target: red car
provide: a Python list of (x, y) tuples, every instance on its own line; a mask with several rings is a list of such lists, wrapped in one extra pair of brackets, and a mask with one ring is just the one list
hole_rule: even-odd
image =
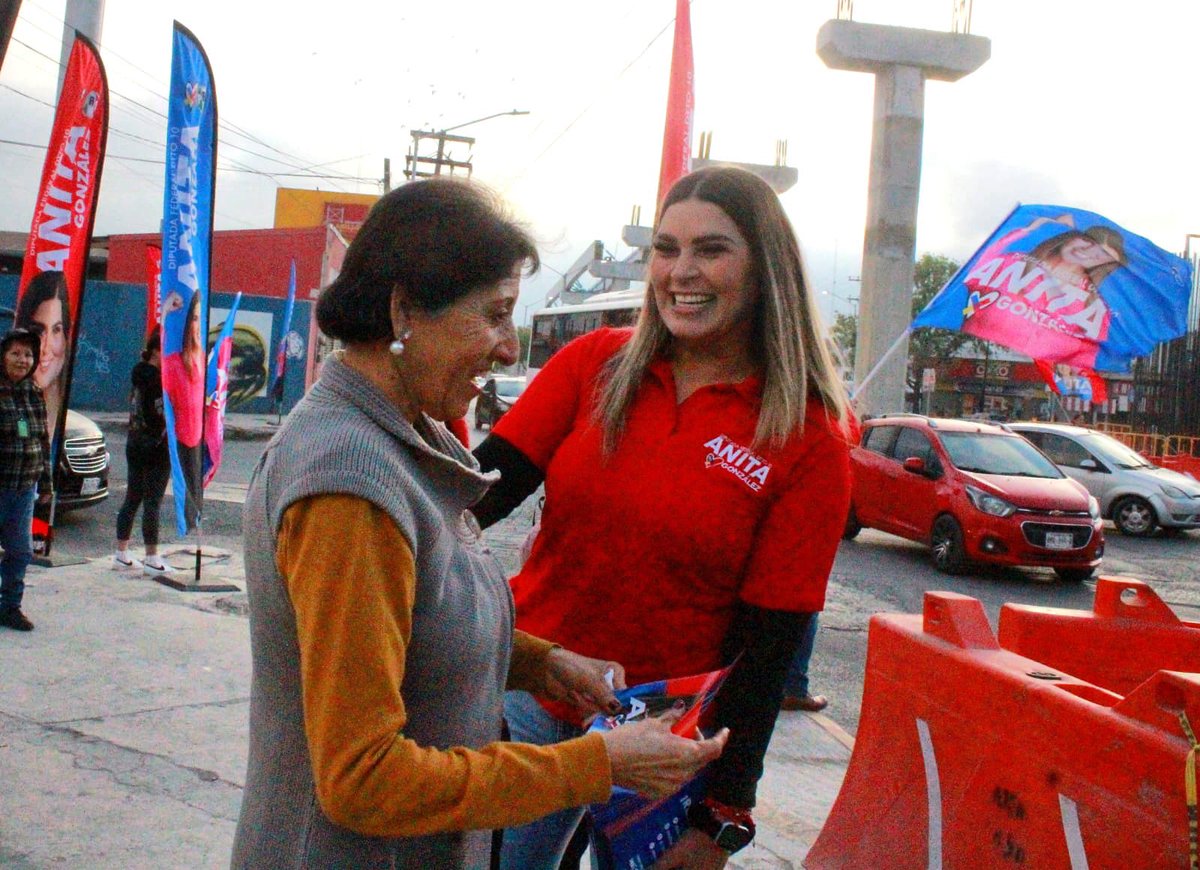
[(1082, 485), (1063, 474), (1047, 457), (1022, 437), (1002, 427), (984, 423), (910, 415), (888, 415), (865, 422), (861, 442), (852, 451), (853, 484), (852, 505), (843, 537), (853, 539), (864, 526), (930, 545), (935, 566), (946, 573), (957, 573), (970, 562), (1053, 568), (1063, 581), (1080, 582), (1090, 577), (1100, 562), (1104, 546), (1099, 506)]

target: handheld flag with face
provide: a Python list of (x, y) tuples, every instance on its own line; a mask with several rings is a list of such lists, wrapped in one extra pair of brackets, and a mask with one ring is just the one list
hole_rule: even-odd
[(1127, 372), (1133, 359), (1150, 353), (1157, 344), (1184, 334), (1192, 279), (1192, 265), (1095, 213), (1059, 206), (1029, 205), (1016, 208), (979, 250), (914, 321), (912, 327), (943, 327), (995, 342), (1041, 361), (1097, 371)]
[(206, 488), (218, 471), (222, 457), (225, 414), (228, 394), (229, 368), (233, 342), (232, 337), (237, 312), (242, 296), (239, 291), (223, 324), (218, 338), (210, 353), (206, 378), (206, 392), (204, 416), (203, 484)]
[(161, 276), (162, 373), (177, 533), (185, 536), (199, 521), (202, 498), (206, 347), (216, 148), (216, 98), (211, 70), (203, 50), (191, 32), (176, 22), (173, 33), (172, 70), (169, 94)]
[(1055, 366), (1045, 361), (1035, 359), (1035, 365), (1052, 392), (1063, 397), (1076, 397), (1085, 402), (1102, 404), (1108, 400), (1107, 387), (1102, 376), (1090, 369), (1077, 369), (1064, 365)]
[(291, 263), (289, 285), (281, 331), (275, 358), (275, 374), (270, 393), (277, 405), (282, 403), (287, 356), (288, 339), (294, 306), (296, 287), (296, 268), (294, 258)]

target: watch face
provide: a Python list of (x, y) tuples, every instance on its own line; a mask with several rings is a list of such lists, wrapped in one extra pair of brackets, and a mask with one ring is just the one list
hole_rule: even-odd
[(713, 841), (721, 848), (731, 853), (738, 851), (750, 843), (753, 838), (754, 834), (749, 828), (734, 822), (723, 822)]

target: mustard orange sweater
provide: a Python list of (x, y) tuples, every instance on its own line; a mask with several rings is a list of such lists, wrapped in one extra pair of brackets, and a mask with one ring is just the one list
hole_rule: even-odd
[[(334, 822), (365, 834), (388, 837), (424, 835), (449, 830), (501, 828), (522, 824), (564, 807), (608, 799), (612, 771), (602, 739), (594, 734), (546, 747), (500, 742), (480, 749), (423, 747), (404, 737), (405, 703), (401, 693), (417, 578), (411, 545), (387, 514), (367, 500), (347, 495), (322, 495), (298, 501), (286, 510), (278, 537), (276, 560), (295, 611), (301, 666), (304, 722), (318, 798), (324, 812)], [(537, 691), (543, 687), (549, 643), (517, 631), (507, 687)], [(354, 582), (344, 582), (347, 571), (355, 572)]]

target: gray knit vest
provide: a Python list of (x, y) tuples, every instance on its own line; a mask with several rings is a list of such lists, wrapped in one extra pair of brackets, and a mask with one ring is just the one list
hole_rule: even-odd
[[(299, 654), (294, 613), (275, 559), (276, 536), (285, 510), (296, 501), (318, 494), (351, 494), (371, 501), (390, 516), (413, 547), (417, 581), (412, 633), (401, 690), (409, 718), (403, 733), (424, 747), (480, 747), (499, 738), (503, 691), (511, 657), (513, 600), (499, 563), (480, 545), (461, 514), (484, 494), (495, 476), (481, 474), (469, 453), (441, 426), (422, 416), (414, 429), (376, 387), (336, 358), (326, 362), (321, 377), (269, 444), (254, 473), (244, 510), (244, 540), (253, 665), (250, 712), (250, 740), (246, 784), (232, 858), (234, 868), (487, 868), (490, 832), (479, 831), (397, 839), (363, 836), (332, 823), (318, 805), (303, 724)], [(332, 535), (327, 546), (342, 549), (342, 541)], [(344, 552), (348, 564), (356, 555)]]

